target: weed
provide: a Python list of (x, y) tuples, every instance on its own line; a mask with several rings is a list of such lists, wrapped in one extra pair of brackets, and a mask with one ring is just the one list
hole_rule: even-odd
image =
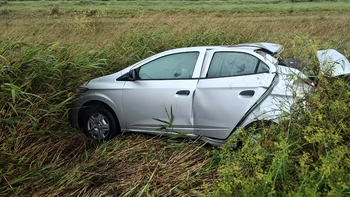
[(50, 13), (50, 15), (59, 15), (60, 13), (59, 14), (59, 9), (58, 5), (54, 5), (51, 10)]

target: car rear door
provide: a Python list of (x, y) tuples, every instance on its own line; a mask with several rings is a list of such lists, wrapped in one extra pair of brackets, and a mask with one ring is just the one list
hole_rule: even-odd
[(200, 79), (197, 85), (194, 97), (194, 115), (195, 133), (201, 135), (218, 139), (226, 139), (234, 129), (247, 112), (264, 93), (271, 84), (275, 75), (276, 68), (272, 63), (265, 61), (263, 57), (253, 52), (248, 51), (244, 52), (240, 51), (224, 50), (212, 50), (207, 53)]
[(171, 110), (174, 118), (170, 129), (177, 132), (189, 133), (193, 133), (193, 96), (198, 80), (205, 53), (204, 49), (190, 49), (182, 49), (158, 55), (143, 64), (131, 69), (136, 69), (140, 79), (133, 81), (126, 81), (123, 88), (122, 101), (123, 121), (127, 130), (139, 132), (146, 132), (151, 133), (159, 129), (166, 127), (166, 123), (161, 123), (158, 119), (166, 121), (170, 121), (171, 115)]

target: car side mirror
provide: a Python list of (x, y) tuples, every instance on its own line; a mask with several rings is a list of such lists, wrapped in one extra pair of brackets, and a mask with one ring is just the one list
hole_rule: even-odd
[(128, 76), (129, 81), (135, 81), (137, 78), (137, 74), (135, 69), (133, 69), (129, 71)]

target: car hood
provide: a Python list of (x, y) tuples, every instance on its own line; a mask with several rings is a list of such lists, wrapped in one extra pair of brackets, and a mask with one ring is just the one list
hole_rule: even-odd
[(107, 75), (92, 79), (84, 83), (81, 87), (85, 87), (91, 89), (108, 89), (112, 88), (116, 86), (117, 81), (116, 79), (121, 76), (122, 72), (120, 70), (119, 72), (108, 75)]
[(320, 63), (320, 69), (325, 75), (332, 76), (337, 76), (341, 75), (348, 74), (350, 73), (350, 64), (347, 58), (343, 55), (337, 51), (333, 49), (328, 49), (326, 50), (321, 50), (317, 51), (317, 56)]

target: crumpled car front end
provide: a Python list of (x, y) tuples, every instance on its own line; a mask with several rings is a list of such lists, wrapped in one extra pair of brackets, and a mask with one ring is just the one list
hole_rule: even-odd
[(333, 49), (328, 49), (326, 50), (321, 50), (317, 51), (317, 56), (320, 63), (320, 70), (323, 74), (327, 76), (334, 77), (342, 75), (350, 74), (350, 65), (349, 61), (344, 55)]

